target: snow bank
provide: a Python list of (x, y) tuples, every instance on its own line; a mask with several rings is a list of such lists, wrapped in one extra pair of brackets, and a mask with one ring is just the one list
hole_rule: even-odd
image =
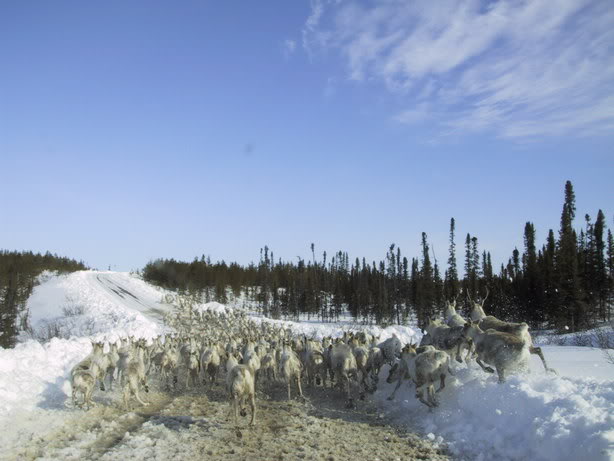
[(585, 347), (614, 348), (614, 321), (608, 325), (604, 325), (590, 330), (580, 332), (563, 334), (556, 334), (556, 332), (551, 330), (538, 332), (534, 337), (534, 342), (539, 345), (575, 346)]
[(15, 408), (33, 407), (39, 404), (51, 408), (63, 403), (70, 390), (70, 386), (66, 387), (70, 369), (91, 351), (91, 342), (85, 338), (69, 340), (55, 338), (47, 343), (41, 344), (35, 341), (19, 344), (13, 349), (0, 349), (0, 418)]
[[(112, 342), (129, 335), (151, 339), (164, 331), (160, 320), (146, 315), (148, 309), (165, 309), (160, 303), (161, 292), (129, 274), (82, 271), (66, 275), (55, 276), (46, 275), (35, 289), (27, 304), (35, 337), (42, 337), (51, 327), (60, 336), (43, 343), (30, 339), (9, 350), (0, 348), (0, 417), (9, 415), (13, 409), (54, 408), (63, 404), (70, 392), (68, 381), (69, 373), (72, 367), (91, 352), (91, 340)], [(131, 307), (137, 303), (141, 312)]]
[[(122, 273), (112, 273), (89, 271), (80, 271), (71, 274), (51, 277), (45, 282), (35, 288), (27, 304), (30, 315), (30, 322), (36, 339), (48, 339), (50, 331), (63, 338), (78, 337), (89, 337), (113, 341), (127, 335), (149, 338), (158, 334), (161, 329), (161, 320), (146, 316), (147, 311), (158, 305), (162, 296), (161, 292), (135, 277)], [(129, 290), (123, 287), (128, 286)]]
[[(486, 374), (474, 364), (469, 368), (459, 367), (455, 378), (449, 379), (449, 386), (440, 394), (441, 406), (431, 412), (414, 398), (414, 385), (404, 384), (397, 394), (394, 403), (386, 399), (395, 386), (384, 383), (375, 394), (375, 399), (387, 414), (397, 421), (419, 429), (437, 440), (445, 440), (453, 454), (483, 460), (608, 460), (614, 456), (614, 367), (607, 369), (600, 356), (583, 347), (557, 354), (551, 354), (552, 350), (568, 348), (543, 348), (547, 358), (553, 367), (558, 369), (561, 376), (545, 375), (539, 361), (532, 359), (531, 366), (534, 374), (510, 377), (505, 384), (498, 384), (496, 376)], [(608, 379), (600, 379), (589, 377), (564, 376), (577, 373), (572, 366), (564, 365), (568, 359), (573, 363), (599, 363)]]
[(291, 328), (294, 333), (319, 340), (329, 336), (333, 338), (341, 337), (347, 331), (363, 331), (379, 337), (381, 342), (395, 335), (403, 342), (417, 341), (421, 336), (416, 329), (406, 326), (402, 326), (396, 325), (383, 328), (376, 326), (369, 326), (354, 324), (325, 323), (313, 321), (309, 323), (269, 319), (260, 317), (251, 318), (257, 323), (264, 322), (272, 323)]

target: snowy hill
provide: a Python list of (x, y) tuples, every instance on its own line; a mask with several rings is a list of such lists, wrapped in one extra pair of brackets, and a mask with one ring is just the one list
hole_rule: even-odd
[[(386, 399), (394, 387), (385, 383), (387, 368), (381, 372), (380, 387), (373, 397), (384, 416), (421, 432), (435, 443), (446, 443), (452, 455), (462, 459), (605, 460), (614, 458), (614, 365), (607, 362), (600, 350), (586, 347), (543, 346), (544, 353), (551, 367), (557, 369), (559, 376), (547, 375), (538, 359), (532, 359), (530, 376), (512, 376), (501, 386), (492, 375), (486, 375), (476, 365), (459, 367), (441, 395), (441, 407), (430, 413), (413, 397), (413, 387), (404, 384), (393, 403)], [(52, 332), (61, 337), (42, 343), (29, 338), (11, 350), (0, 349), (0, 446), (10, 447), (27, 443), (31, 438), (67, 421), (77, 411), (69, 406), (70, 385), (67, 379), (70, 369), (91, 351), (90, 339), (113, 341), (127, 335), (150, 338), (164, 332), (163, 315), (172, 310), (170, 294), (127, 273), (85, 271), (59, 277), (51, 276), (36, 288), (28, 303), (34, 335), (40, 337)], [(326, 335), (339, 336), (348, 324), (321, 324), (313, 321), (299, 324), (284, 322), (299, 332), (320, 337)], [(421, 335), (417, 329), (395, 326), (383, 330), (374, 326), (368, 329), (385, 339), (395, 333), (402, 341), (419, 340)], [(109, 397), (97, 392), (93, 400), (109, 402)], [(225, 309), (222, 305), (211, 303), (200, 308)]]

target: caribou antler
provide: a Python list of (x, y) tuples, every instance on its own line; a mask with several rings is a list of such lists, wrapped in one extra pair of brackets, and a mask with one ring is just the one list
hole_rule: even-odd
[(462, 289), (461, 289), (454, 299), (453, 302), (453, 307), (456, 307), (457, 301), (459, 297), (462, 293)]
[(481, 304), (483, 305), (481, 306), (483, 306), (485, 302), (489, 295), (489, 290), (487, 286), (486, 288), (486, 295)]

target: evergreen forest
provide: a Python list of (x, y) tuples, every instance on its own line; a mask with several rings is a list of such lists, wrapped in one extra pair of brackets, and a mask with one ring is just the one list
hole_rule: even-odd
[(0, 250), (0, 347), (8, 348), (14, 346), (18, 332), (27, 328), (27, 320), (26, 302), (37, 282), (38, 277), (44, 270), (60, 273), (64, 273), (87, 269), (83, 263), (64, 257), (49, 253), (41, 254), (37, 253)]
[[(204, 255), (189, 262), (161, 259), (148, 263), (142, 271), (143, 279), (160, 286), (196, 296), (200, 300), (224, 303), (239, 300), (254, 306), (263, 314), (274, 318), (297, 319), (301, 316), (317, 318), (323, 321), (336, 321), (346, 311), (361, 323), (402, 324), (413, 318), (423, 327), (430, 317), (441, 313), (447, 300), (457, 299), (462, 314), (468, 315), (471, 300), (486, 299), (485, 309), (487, 313), (509, 321), (526, 321), (533, 328), (553, 328), (559, 331), (579, 331), (610, 320), (614, 295), (614, 242), (611, 230), (606, 229), (606, 217), (599, 209), (594, 220), (586, 214), (583, 224), (576, 229), (575, 195), (571, 181), (566, 181), (559, 230), (549, 230), (546, 241), (539, 246), (534, 225), (528, 221), (524, 226), (524, 249), (514, 249), (507, 262), (495, 269), (492, 264), (490, 252), (479, 248), (477, 236), (468, 234), (459, 240), (464, 247), (464, 260), (459, 262), (456, 256), (457, 237), (454, 218), (450, 219), (448, 259), (444, 268), (433, 256), (426, 233), (421, 234), (421, 255), (408, 259), (397, 245), (391, 244), (381, 261), (369, 261), (359, 258), (352, 260), (346, 252), (316, 254), (315, 244), (311, 243), (311, 258), (290, 262), (275, 259), (273, 251), (266, 246), (260, 250), (260, 261), (246, 266), (223, 261), (213, 262)], [(463, 275), (461, 279), (459, 264), (463, 264)]]

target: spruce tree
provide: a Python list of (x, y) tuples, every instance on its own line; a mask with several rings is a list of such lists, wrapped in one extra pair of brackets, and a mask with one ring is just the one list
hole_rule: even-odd
[(444, 282), (441, 277), (439, 267), (435, 256), (433, 256), (434, 261), (433, 272), (434, 299), (434, 304), (436, 307), (437, 311), (441, 312), (443, 310), (445, 303), (444, 286)]
[(420, 285), (419, 276), (420, 278), (419, 264), (417, 258), (412, 258), (411, 270), (410, 287), (408, 300), (408, 304), (412, 307), (417, 317), (418, 315), (419, 308), (418, 304), (419, 300)]
[(467, 301), (465, 308), (466, 312), (471, 308), (468, 303), (468, 297), (475, 299), (476, 294), (475, 289), (472, 282), (473, 266), (473, 262), (471, 248), (471, 237), (469, 233), (467, 233), (465, 241), (465, 260), (464, 269), (465, 273), (464, 280), (464, 290)]
[(535, 326), (544, 319), (543, 306), (543, 286), (537, 261), (537, 255), (535, 241), (535, 228), (532, 223), (528, 222), (525, 224), (524, 241), (525, 248), (523, 258), (524, 262), (522, 283), (523, 287), (522, 300), (527, 321), (531, 324)]
[(407, 323), (408, 317), (409, 316), (410, 302), (409, 297), (411, 288), (410, 281), (409, 266), (407, 257), (403, 257), (402, 268), (402, 272), (403, 286), (401, 294), (403, 302), (403, 324)]
[(611, 230), (608, 230), (607, 245), (607, 256), (608, 278), (609, 279), (608, 286), (607, 305), (606, 310), (607, 322), (611, 321), (611, 307), (614, 302), (614, 238)]
[(398, 293), (397, 286), (397, 278), (396, 274), (397, 270), (397, 266), (395, 250), (395, 245), (394, 243), (390, 245), (389, 250), (386, 256), (386, 266), (385, 270), (386, 280), (388, 287), (387, 291), (389, 299), (390, 305), (387, 310), (391, 311), (391, 316), (397, 317), (396, 318), (397, 323), (400, 323), (400, 314), (397, 308), (397, 297)]
[(593, 228), (594, 253), (593, 258), (595, 283), (595, 295), (599, 316), (603, 322), (606, 320), (606, 316), (608, 292), (608, 276), (606, 262), (604, 234), (605, 228), (605, 216), (600, 208)]
[(486, 273), (485, 271), (484, 276), (488, 285), (492, 280), (493, 276), (493, 268), (492, 264), (491, 253), (487, 251)]
[(478, 248), (478, 239), (474, 235), (471, 239), (470, 250), (471, 254), (470, 256), (471, 260), (469, 276), (470, 284), (470, 288), (472, 293), (472, 297), (478, 297), (480, 292), (479, 282), (480, 274), (480, 256)]
[(481, 276), (480, 263), (480, 256), (478, 246), (478, 239), (474, 236), (471, 240), (472, 264), (472, 269), (474, 273), (476, 280)]
[(419, 312), (419, 323), (422, 328), (424, 328), (428, 322), (429, 318), (433, 315), (433, 311), (434, 299), (435, 297), (433, 268), (430, 260), (429, 251), (429, 246), (427, 242), (427, 234), (423, 232), (422, 235), (422, 267), (420, 273), (420, 289)]
[(593, 305), (594, 283), (594, 278), (592, 263), (594, 249), (592, 240), (593, 232), (590, 216), (586, 213), (585, 217), (586, 227), (586, 232), (581, 228), (577, 243), (578, 273), (578, 279), (584, 297), (583, 300), (588, 310), (591, 310)]
[(526, 316), (526, 311), (523, 310), (522, 283), (522, 271), (520, 253), (518, 249), (514, 248), (510, 261), (508, 264), (508, 271), (511, 280), (507, 286), (508, 290), (508, 298), (509, 302), (505, 309), (506, 316), (514, 320), (518, 320)]
[(449, 248), (448, 267), (445, 274), (445, 280), (444, 291), (447, 299), (455, 299), (459, 291), (459, 285), (456, 255), (455, 232), (455, 219), (451, 217), (450, 224)]
[(571, 182), (567, 181), (565, 185), (565, 199), (561, 216), (561, 222), (556, 259), (556, 268), (561, 295), (561, 308), (557, 320), (557, 324), (560, 330), (567, 326), (573, 331), (579, 330), (585, 322), (584, 307), (581, 301), (578, 273), (577, 235), (573, 228), (573, 221), (575, 217), (575, 196)]
[(543, 255), (541, 271), (543, 277), (544, 289), (544, 293), (545, 315), (551, 327), (556, 325), (556, 320), (560, 304), (559, 299), (559, 287), (557, 275), (555, 267), (556, 243), (553, 230), (550, 228), (547, 239), (547, 242), (542, 251)]

